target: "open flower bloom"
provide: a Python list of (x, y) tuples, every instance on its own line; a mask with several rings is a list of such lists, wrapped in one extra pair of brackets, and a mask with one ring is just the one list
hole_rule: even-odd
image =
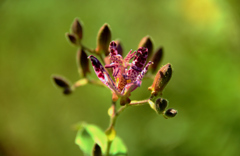
[[(145, 63), (146, 65), (146, 60), (148, 56), (148, 49), (143, 47), (140, 48), (136, 51), (132, 52), (132, 49), (123, 60), (122, 56), (118, 53), (116, 46), (117, 48), (116, 42), (112, 41), (109, 46), (110, 52), (110, 59), (111, 63), (107, 65), (106, 64), (104, 68), (98, 59), (92, 55), (88, 57), (91, 61), (95, 72), (98, 78), (109, 88), (110, 88), (113, 93), (113, 101), (117, 101), (119, 97), (120, 98), (121, 98), (120, 102), (121, 106), (126, 104), (131, 102), (130, 101), (129, 97), (131, 92), (141, 85), (142, 79), (143, 77), (146, 73), (148, 69), (149, 65), (154, 64), (150, 60), (144, 68)], [(112, 68), (112, 75), (115, 80), (115, 82), (111, 77), (105, 68), (111, 68)], [(132, 58), (133, 60), (131, 63), (129, 62)]]

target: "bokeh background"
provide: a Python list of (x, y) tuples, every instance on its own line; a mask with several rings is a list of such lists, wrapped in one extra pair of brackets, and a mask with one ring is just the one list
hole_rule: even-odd
[[(116, 127), (117, 133), (124, 141), (129, 151), (129, 156), (175, 156), (179, 155), (190, 156), (210, 156), (214, 155), (223, 156), (232, 156), (239, 155), (240, 149), (240, 90), (239, 53), (240, 47), (239, 43), (240, 39), (240, 13), (239, 8), (240, 2), (235, 0), (173, 0), (169, 1), (117, 0), (108, 1), (58, 0), (0, 0), (0, 7), (0, 143), (0, 156), (7, 156), (64, 156), (68, 155), (75, 156), (82, 156), (83, 154), (74, 142), (76, 132), (73, 128), (76, 123), (83, 121), (97, 125), (103, 129), (107, 128), (109, 121), (107, 111), (111, 101), (111, 95), (108, 89), (90, 85), (79, 88), (72, 94), (68, 96), (64, 96), (59, 88), (52, 83), (51, 76), (55, 74), (63, 75), (72, 82), (79, 80), (76, 63), (76, 48), (67, 41), (64, 33), (69, 32), (72, 21), (78, 16), (84, 26), (84, 36), (83, 43), (92, 48), (96, 48), (96, 38), (98, 30), (105, 22), (111, 26), (112, 34), (112, 39), (120, 39), (126, 54), (130, 49), (136, 50), (139, 42), (145, 35), (150, 35), (154, 41), (154, 50), (160, 46), (164, 46), (164, 56), (162, 64), (171, 63), (173, 68), (173, 75), (162, 96), (170, 101), (170, 106), (178, 110), (178, 115), (171, 119), (165, 119), (147, 106), (129, 108), (119, 117)], [(131, 99), (141, 100), (150, 96), (147, 87), (151, 85), (151, 80), (146, 80), (139, 89), (134, 92)], [(92, 73), (93, 78), (97, 77)]]

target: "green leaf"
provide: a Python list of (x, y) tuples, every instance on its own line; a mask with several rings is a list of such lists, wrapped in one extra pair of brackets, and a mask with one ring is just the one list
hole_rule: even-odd
[(96, 143), (100, 146), (103, 151), (103, 153), (105, 152), (107, 143), (107, 139), (104, 132), (101, 129), (94, 125), (83, 123), (80, 127), (77, 134), (75, 141), (75, 142), (86, 155), (91, 155), (92, 151), (93, 148), (95, 143)]
[(127, 149), (125, 145), (120, 137), (116, 136), (112, 143), (110, 151), (111, 155), (122, 156), (128, 155), (127, 154)]
[[(86, 155), (91, 155), (95, 144), (96, 143), (101, 147), (103, 155), (104, 154), (106, 153), (107, 145), (107, 137), (105, 133), (98, 127), (95, 125), (83, 123), (77, 126), (79, 127), (75, 141), (75, 142), (80, 148), (84, 153)], [(110, 154), (112, 156), (125, 156), (127, 153), (127, 149), (125, 145), (121, 139), (117, 136), (116, 136), (113, 141), (111, 145)]]

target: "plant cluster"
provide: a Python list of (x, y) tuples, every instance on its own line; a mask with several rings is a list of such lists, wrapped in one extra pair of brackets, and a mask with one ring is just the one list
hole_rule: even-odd
[[(107, 156), (112, 155), (127, 155), (127, 149), (123, 142), (116, 134), (114, 127), (116, 123), (116, 120), (123, 110), (130, 106), (137, 106), (147, 104), (158, 114), (162, 114), (166, 118), (174, 117), (178, 112), (172, 108), (167, 109), (168, 101), (162, 97), (162, 92), (172, 76), (172, 67), (169, 63), (163, 66), (158, 71), (158, 65), (160, 64), (163, 54), (163, 48), (159, 47), (154, 53), (152, 39), (148, 36), (144, 37), (140, 42), (136, 51), (130, 50), (127, 55), (123, 58), (123, 49), (120, 40), (112, 41), (110, 28), (108, 24), (104, 24), (100, 29), (97, 36), (97, 45), (95, 49), (89, 48), (82, 43), (83, 35), (83, 28), (81, 22), (77, 19), (75, 19), (71, 27), (71, 32), (66, 34), (69, 41), (73, 44), (78, 47), (77, 54), (77, 61), (80, 74), (80, 79), (72, 85), (64, 78), (60, 76), (53, 76), (53, 79), (56, 85), (63, 89), (64, 94), (71, 94), (75, 89), (84, 85), (90, 84), (102, 86), (110, 89), (112, 94), (112, 103), (108, 111), (110, 118), (110, 123), (108, 128), (104, 132), (99, 128), (97, 126), (85, 123), (78, 124), (78, 133), (75, 141), (76, 143), (86, 155), (98, 156), (103, 155)], [(147, 89), (151, 92), (148, 99), (140, 100), (130, 100), (131, 93), (141, 86), (142, 80), (145, 78), (153, 79), (153, 84)], [(90, 79), (90, 65), (92, 65), (93, 69), (99, 80)], [(117, 101), (120, 101), (120, 106), (117, 105)]]

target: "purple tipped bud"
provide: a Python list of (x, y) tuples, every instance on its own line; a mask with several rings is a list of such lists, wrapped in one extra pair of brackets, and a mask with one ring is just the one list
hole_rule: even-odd
[(163, 53), (163, 48), (161, 47), (157, 49), (157, 50), (153, 55), (151, 59), (152, 63), (153, 61), (154, 63), (150, 68), (150, 69), (152, 72), (152, 73), (156, 72), (157, 68), (160, 63), (162, 59)]
[(83, 49), (79, 49), (77, 53), (77, 61), (79, 69), (79, 72), (84, 76), (82, 77), (86, 77), (87, 73), (90, 73), (89, 65), (89, 61), (88, 57), (86, 53)]
[(100, 29), (98, 33), (97, 40), (97, 44), (96, 53), (99, 54), (101, 53), (102, 50), (105, 54), (106, 57), (109, 54), (108, 47), (111, 40), (111, 31), (108, 25), (109, 24), (104, 24)]
[(153, 83), (152, 86), (151, 86), (147, 89), (150, 90), (152, 95), (155, 96), (159, 95), (157, 94), (162, 94), (162, 92), (165, 87), (171, 78), (172, 74), (172, 69), (171, 64), (167, 63), (169, 64), (164, 65), (157, 73), (156, 75)]
[(72, 34), (66, 33), (66, 36), (71, 43), (76, 45), (77, 44), (77, 40), (75, 36)]
[(71, 87), (68, 81), (63, 78), (64, 77), (57, 76), (53, 76), (53, 79), (56, 85), (62, 88), (63, 88), (63, 93), (66, 94), (70, 94), (72, 92)]
[(70, 86), (68, 81), (63, 78), (64, 77), (57, 76), (53, 76), (53, 79), (57, 86), (58, 85), (59, 87), (66, 88), (64, 87), (69, 87)]
[(176, 110), (172, 108), (168, 109), (168, 110), (164, 112), (164, 117), (167, 118), (171, 118), (177, 115), (177, 110)]
[(83, 36), (83, 31), (82, 26), (78, 19), (76, 18), (73, 23), (71, 29), (73, 34), (75, 34), (77, 38), (81, 40)]
[(150, 59), (151, 54), (152, 56), (153, 48), (153, 44), (152, 39), (148, 36), (144, 36), (146, 37), (143, 37), (138, 46), (138, 48), (143, 47), (147, 48), (148, 50), (148, 56)]
[(71, 88), (65, 88), (63, 92), (63, 94), (67, 95), (71, 93), (72, 93), (72, 92)]

